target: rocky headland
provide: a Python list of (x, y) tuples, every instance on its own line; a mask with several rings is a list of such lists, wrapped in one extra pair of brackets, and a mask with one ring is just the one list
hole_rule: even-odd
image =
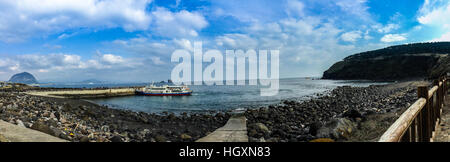
[(450, 59), (449, 55), (450, 51), (450, 42), (436, 42), (434, 43), (420, 43), (400, 45), (351, 55), (336, 63), (323, 73), (323, 79), (356, 80), (376, 80), (383, 81), (406, 80), (415, 80), (423, 78), (436, 78), (450, 71)]

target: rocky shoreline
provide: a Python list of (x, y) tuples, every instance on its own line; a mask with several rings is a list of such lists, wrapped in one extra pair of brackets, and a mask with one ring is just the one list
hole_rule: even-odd
[(20, 126), (37, 130), (69, 141), (78, 142), (192, 142), (206, 135), (225, 124), (231, 115), (230, 113), (216, 112), (209, 112), (201, 114), (192, 114), (184, 113), (180, 115), (176, 115), (172, 113), (158, 114), (151, 114), (122, 110), (112, 109), (105, 106), (98, 105), (82, 100), (33, 96), (22, 93), (12, 92), (0, 92), (0, 119)]
[[(247, 119), (247, 129), (250, 142), (298, 142), (322, 139), (329, 141), (375, 141), (401, 114), (407, 108), (416, 100), (416, 88), (418, 84), (430, 84), (426, 82), (420, 82), (415, 81), (373, 86), (366, 87), (355, 87), (345, 86), (336, 88), (329, 92), (320, 94), (305, 101), (287, 100), (271, 106), (245, 110), (244, 114)], [(172, 113), (152, 114), (114, 109), (92, 103), (88, 101), (77, 99), (58, 98), (34, 96), (15, 91), (0, 92), (0, 119), (10, 123), (40, 131), (72, 142), (192, 142), (207, 135), (225, 124), (233, 113), (229, 112), (210, 111), (202, 113), (184, 113), (177, 115)], [(57, 90), (49, 88), (49, 91)]]
[(367, 87), (351, 87), (347, 86), (339, 87), (333, 90), (328, 95), (320, 94), (315, 98), (305, 101), (284, 101), (277, 105), (246, 111), (249, 142), (288, 142), (313, 141), (319, 139), (327, 141), (376, 141), (398, 117), (405, 110), (417, 99), (416, 88), (417, 84), (430, 84), (427, 82), (404, 82), (385, 85), (374, 85)]

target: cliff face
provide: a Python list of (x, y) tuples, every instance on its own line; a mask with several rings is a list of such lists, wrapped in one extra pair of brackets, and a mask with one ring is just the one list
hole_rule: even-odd
[(11, 77), (9, 81), (12, 82), (16, 83), (31, 84), (36, 84), (38, 83), (34, 76), (31, 74), (27, 72), (23, 72), (23, 73), (16, 74)]
[(440, 43), (427, 43), (411, 44), (398, 46), (394, 46), (378, 50), (361, 53), (350, 56), (341, 61), (336, 63), (323, 73), (323, 79), (357, 80), (399, 80), (423, 78), (435, 78), (448, 72), (450, 64), (450, 57), (447, 56), (450, 52), (450, 42), (444, 42)]

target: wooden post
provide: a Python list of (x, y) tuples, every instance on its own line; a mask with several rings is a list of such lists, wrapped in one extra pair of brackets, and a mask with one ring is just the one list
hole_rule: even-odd
[(420, 112), (422, 112), (421, 110), (416, 118), (417, 122), (416, 121), (417, 127), (417, 134), (418, 142), (424, 141), (423, 140), (423, 131), (422, 127), (423, 123), (422, 125), (423, 122), (422, 117), (422, 113)]
[(420, 139), (421, 137), (421, 142), (429, 142), (430, 139), (428, 131), (429, 125), (428, 119), (429, 120), (427, 111), (429, 106), (428, 91), (428, 87), (426, 86), (420, 86), (419, 85), (417, 95), (418, 93), (418, 98), (424, 98), (428, 101), (427, 102), (421, 111), (420, 119), (421, 121), (421, 134)]
[(411, 126), (411, 140), (412, 142), (416, 142), (417, 141), (416, 138), (416, 129), (417, 117), (416, 117), (411, 124), (410, 128)]
[(432, 111), (433, 115), (432, 122), (433, 125), (432, 130), (435, 131), (435, 125), (437, 121), (439, 112), (440, 111), (441, 103), (441, 88), (439, 84), (440, 80), (441, 79), (434, 81), (434, 85), (438, 86), (438, 88), (436, 92), (436, 105), (434, 105)]

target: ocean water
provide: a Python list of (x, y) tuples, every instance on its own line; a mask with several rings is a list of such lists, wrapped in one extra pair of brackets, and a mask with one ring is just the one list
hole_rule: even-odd
[[(288, 79), (280, 79), (279, 83), (280, 87), (278, 95), (272, 96), (260, 96), (260, 87), (247, 85), (245, 86), (189, 86), (193, 91), (192, 96), (131, 96), (95, 99), (88, 99), (91, 101), (101, 105), (106, 105), (112, 108), (132, 110), (133, 111), (140, 111), (150, 113), (161, 113), (165, 111), (174, 113), (216, 110), (228, 110), (252, 108), (256, 108), (278, 103), (284, 99), (301, 100), (307, 99), (318, 93), (322, 93), (340, 86), (348, 85), (353, 86), (358, 86), (362, 87), (377, 84), (388, 84), (386, 83), (377, 83), (365, 81), (350, 81), (328, 80), (314, 80), (302, 78), (292, 78)], [(84, 87), (90, 88), (97, 87), (113, 87), (136, 86), (142, 86), (142, 83), (134, 84), (99, 84), (79, 85), (75, 84), (71, 85), (52, 85), (52, 87), (73, 87), (77, 88)]]

